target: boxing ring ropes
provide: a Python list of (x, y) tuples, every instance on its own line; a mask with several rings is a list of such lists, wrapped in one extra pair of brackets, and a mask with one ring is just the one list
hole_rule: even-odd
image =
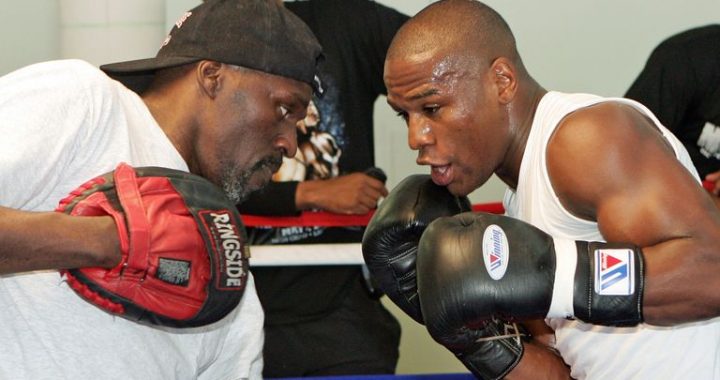
[[(361, 242), (356, 243), (320, 244), (254, 245), (250, 247), (251, 256), (250, 261), (251, 266), (265, 266), (336, 265), (364, 265), (361, 247)], [(246, 214), (242, 214), (242, 220), (246, 227), (363, 227), (367, 225), (374, 213), (374, 210), (364, 215), (343, 215), (320, 211), (304, 211), (299, 216), (283, 217), (271, 217)], [(473, 211), (502, 214), (504, 210), (502, 203), (498, 202), (473, 204)]]
[[(251, 256), (250, 261), (251, 266), (348, 265), (364, 265), (361, 248), (361, 242), (355, 243), (321, 244), (254, 245), (250, 247)], [(347, 215), (337, 214), (321, 211), (305, 211), (298, 216), (284, 217), (271, 217), (246, 214), (242, 215), (243, 223), (248, 227), (362, 227), (368, 224), (375, 211), (372, 211), (364, 215)], [(501, 202), (473, 204), (473, 211), (500, 214), (504, 214), (504, 208)], [(708, 181), (703, 181), (702, 185), (708, 192), (712, 191), (714, 184)]]

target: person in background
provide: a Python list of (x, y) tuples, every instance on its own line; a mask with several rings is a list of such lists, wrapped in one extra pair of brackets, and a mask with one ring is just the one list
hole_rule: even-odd
[(54, 211), (61, 200), (87, 181), (112, 170), (122, 162), (136, 167), (153, 166), (197, 174), (221, 189), (232, 206), (268, 182), (284, 156), (292, 157), (297, 149), (295, 123), (304, 118), (313, 90), (319, 91), (316, 75), (322, 47), (307, 26), (292, 13), (268, 0), (210, 0), (182, 14), (154, 58), (104, 65), (99, 69), (84, 61), (72, 59), (33, 64), (0, 77), (0, 148), (2, 155), (0, 170), (0, 313), (0, 379), (262, 379), (263, 312), (250, 275), (240, 304), (219, 321), (198, 327), (178, 328), (146, 325), (115, 316), (78, 297), (57, 269), (96, 267), (116, 269), (124, 256), (168, 247), (154, 244), (159, 239), (177, 239), (198, 233), (194, 223), (188, 231), (165, 224), (179, 208), (168, 204), (147, 211), (161, 220), (148, 220), (156, 233), (143, 251), (143, 239), (132, 240), (129, 253), (120, 227), (111, 216), (74, 216)]
[(665, 126), (677, 136), (687, 149), (700, 176), (709, 183), (709, 190), (715, 195), (714, 200), (720, 207), (720, 24), (711, 24), (683, 31), (665, 39), (654, 48), (643, 69), (627, 91), (625, 97), (639, 101), (651, 110)]
[[(286, 8), (305, 21), (320, 41), (326, 58), (321, 67), (321, 77), (324, 89), (323, 97), (314, 97), (305, 120), (298, 125), (298, 154), (284, 162), (274, 181), (238, 206), (241, 213), (265, 215), (295, 215), (304, 210), (322, 210), (339, 214), (364, 214), (375, 208), (378, 201), (388, 193), (383, 180), (364, 172), (374, 166), (373, 131), (373, 106), (377, 98), (385, 93), (382, 75), (385, 52), (395, 32), (408, 16), (369, 0), (311, 0), (285, 3)], [(264, 377), (279, 377), (394, 373), (398, 357), (400, 330), (398, 322), (384, 307), (375, 292), (369, 290), (360, 265), (339, 266), (253, 267), (260, 300), (266, 313), (265, 370)], [(248, 236), (252, 244), (269, 244), (360, 243), (364, 229), (357, 227), (304, 227), (300, 228), (248, 228)]]

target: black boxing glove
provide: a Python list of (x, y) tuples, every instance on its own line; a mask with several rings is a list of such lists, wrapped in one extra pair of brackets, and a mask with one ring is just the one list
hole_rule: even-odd
[[(423, 313), (441, 324), (428, 325), (431, 334), (439, 339), (465, 326), (471, 326), (496, 318), (509, 318), (522, 320), (548, 318), (576, 318), (588, 323), (613, 326), (632, 326), (642, 322), (642, 297), (644, 285), (644, 265), (641, 250), (633, 245), (555, 239), (534, 226), (513, 218), (485, 213), (465, 213), (452, 217), (436, 219), (422, 236), (418, 250), (418, 285)], [(456, 301), (473, 307), (454, 305)]]
[(471, 210), (471, 204), (466, 197), (454, 197), (446, 188), (434, 184), (428, 175), (412, 175), (400, 182), (379, 206), (368, 225), (363, 237), (362, 248), (365, 263), (381, 290), (402, 310), (419, 323), (423, 323), (422, 314), (417, 296), (416, 273), (415, 269), (417, 246), (421, 235), (429, 223), (441, 216), (449, 216)]
[[(451, 328), (450, 323), (457, 321), (444, 321), (440, 319), (441, 315), (427, 314), (426, 319), (427, 327), (433, 338), (454, 354), (477, 378), (485, 380), (497, 380), (502, 379), (521, 361), (524, 351), (523, 343), (532, 340), (531, 336), (521, 324), (509, 322), (499, 319), (488, 320), (478, 324), (461, 325), (456, 328)], [(472, 309), (471, 305), (454, 304), (453, 308), (455, 312), (463, 313), (465, 308)], [(431, 300), (423, 294), (421, 296), (422, 302), (436, 302), (439, 300)], [(454, 301), (445, 299), (439, 301), (443, 302)], [(450, 305), (445, 302), (445, 307)]]

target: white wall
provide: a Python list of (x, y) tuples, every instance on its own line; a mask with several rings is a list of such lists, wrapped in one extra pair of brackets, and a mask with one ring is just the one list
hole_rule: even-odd
[(155, 55), (165, 36), (165, 0), (58, 0), (60, 7), (60, 58), (82, 58), (95, 65), (127, 60), (148, 58)]
[[(486, 0), (502, 14), (515, 32), (520, 51), (531, 74), (547, 89), (595, 93), (608, 96), (621, 96), (640, 70), (652, 48), (663, 38), (690, 27), (720, 22), (720, 0), (554, 0)], [(96, 64), (119, 60), (139, 58), (155, 50), (170, 26), (183, 11), (199, 4), (200, 0), (148, 0), (146, 13), (139, 8), (143, 0), (0, 0), (0, 55), (0, 75), (27, 64), (64, 57), (85, 58)], [(407, 148), (405, 127), (381, 98), (376, 104), (376, 162), (389, 174), (389, 185), (393, 186), (409, 173), (427, 173), (427, 169), (415, 166), (415, 154)], [(446, 351), (431, 341), (423, 327), (408, 318), (387, 301), (388, 306), (403, 323), (403, 338), (398, 372), (403, 373), (440, 373), (465, 371), (463, 367)], [(87, 26), (81, 22), (61, 25), (61, 10), (65, 11), (64, 19), (79, 20), (91, 13), (93, 1), (101, 2), (106, 9), (137, 12), (119, 19), (105, 14), (109, 29), (103, 30), (102, 26), (89, 34), (93, 38), (84, 42), (73, 42), (71, 28), (98, 27), (97, 21)], [(470, 197), (476, 202), (500, 201), (504, 185), (494, 178)], [(433, 1), (427, 0), (376, 0), (411, 15)], [(164, 31), (157, 17), (146, 18), (148, 14), (156, 15), (163, 12), (158, 1), (164, 2)], [(75, 8), (68, 15), (70, 3), (84, 2), (89, 5)], [(100, 56), (92, 46), (108, 47)], [(127, 32), (111, 33), (112, 27), (117, 27)], [(67, 48), (70, 41), (74, 49)]]
[(0, 0), (0, 52), (0, 76), (22, 66), (29, 64), (59, 57), (60, 49), (59, 26), (59, 11), (58, 0), (25, 0), (21, 1), (9, 0)]

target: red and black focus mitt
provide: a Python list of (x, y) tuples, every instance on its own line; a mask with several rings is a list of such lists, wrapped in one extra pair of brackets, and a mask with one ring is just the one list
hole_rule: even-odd
[(203, 178), (186, 172), (158, 167), (135, 168), (123, 163), (111, 172), (88, 181), (60, 202), (57, 211), (79, 216), (112, 216), (117, 227), (121, 251), (121, 262), (114, 268), (81, 268), (62, 271), (71, 287), (83, 298), (109, 312), (140, 323), (176, 327), (190, 327), (206, 325), (220, 320), (235, 308), (242, 297), (248, 277), (248, 252), (244, 227), (236, 208), (220, 189)]

